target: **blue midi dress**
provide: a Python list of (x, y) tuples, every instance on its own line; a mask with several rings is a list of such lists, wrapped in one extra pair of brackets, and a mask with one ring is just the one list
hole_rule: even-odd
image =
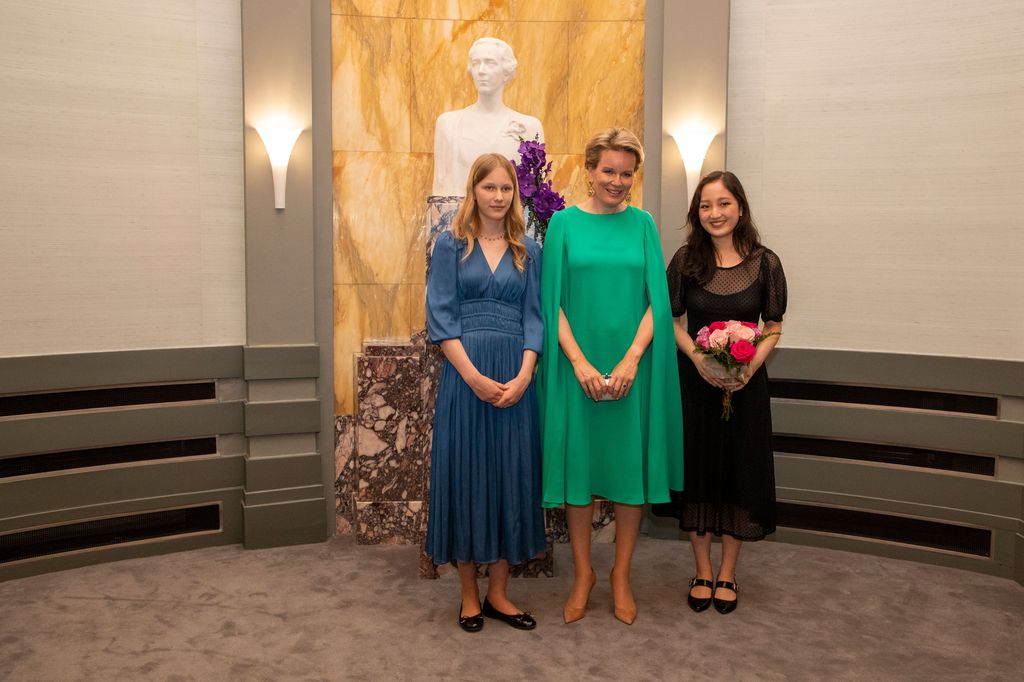
[[(533, 381), (517, 404), (499, 409), (479, 399), (447, 360), (443, 362), (436, 401), (431, 454), (431, 471), (426, 552), (438, 566), (453, 560), (489, 563), (504, 559), (515, 565), (541, 554), (546, 546), (541, 497), (541, 467), (538, 407)], [(524, 350), (542, 351), (543, 329), (540, 308), (541, 249), (530, 237), (523, 238), (528, 252), (525, 273), (516, 269), (510, 248), (504, 253), (493, 273), (479, 244), (464, 261), (466, 243), (445, 231), (436, 242), (428, 275), (426, 299), (427, 332), (432, 343), (459, 338), (471, 362), (483, 375), (503, 383), (514, 378), (521, 369)]]

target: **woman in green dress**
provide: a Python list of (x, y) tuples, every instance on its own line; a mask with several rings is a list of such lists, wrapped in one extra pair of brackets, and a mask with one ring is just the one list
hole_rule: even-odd
[(680, 396), (675, 374), (675, 346), (663, 258), (657, 230), (649, 213), (628, 205), (630, 190), (643, 159), (643, 148), (634, 133), (622, 128), (610, 128), (594, 136), (586, 146), (585, 159), (590, 195), (585, 202), (553, 215), (545, 240), (541, 295), (546, 334), (540, 379), (544, 507), (565, 506), (574, 562), (574, 585), (562, 613), (567, 624), (583, 617), (596, 576), (591, 564), (590, 540), (594, 497), (615, 502), (616, 534), (615, 563), (610, 576), (616, 619), (631, 625), (637, 612), (629, 581), (630, 567), (645, 502), (668, 502), (669, 491), (683, 488), (683, 456)]

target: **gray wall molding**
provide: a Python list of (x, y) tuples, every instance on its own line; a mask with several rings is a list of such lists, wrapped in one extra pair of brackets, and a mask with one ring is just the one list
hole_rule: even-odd
[[(879, 466), (872, 463), (807, 456), (787, 455), (776, 453), (776, 478), (778, 487), (807, 491), (821, 491), (823, 484), (827, 484), (829, 494), (868, 501), (898, 501), (902, 504), (953, 512), (970, 512), (1001, 520), (998, 526), (1014, 532), (1016, 528), (1024, 487), (979, 476), (957, 475), (902, 466)], [(943, 511), (936, 511), (944, 518), (949, 518)]]
[(241, 346), (220, 346), (116, 351), (42, 356), (0, 357), (0, 395), (35, 392), (67, 390), (91, 387), (242, 377), (243, 355)]
[(301, 345), (249, 346), (244, 347), (244, 379), (249, 380), (260, 380), (290, 378), (314, 378), (320, 375), (319, 345)]
[(788, 348), (781, 347), (774, 352), (767, 364), (772, 378), (945, 391), (952, 391), (1011, 396), (1024, 396), (1024, 361), (950, 357), (843, 350)]
[(815, 403), (786, 399), (773, 399), (772, 404), (774, 429), (776, 433), (831, 438), (855, 441), (892, 444), (923, 448), (1016, 458), (1024, 457), (1024, 423), (919, 410), (894, 409), (833, 403)]
[(1024, 423), (1014, 409), (1002, 409), (1024, 393), (1024, 362), (833, 350), (781, 348), (769, 360), (769, 375), (774, 379), (875, 386), (992, 395), (1000, 401), (999, 417), (976, 416), (949, 412), (791, 399), (773, 399), (773, 427), (777, 434), (914, 447), (989, 456), (996, 460), (996, 477), (915, 467), (775, 451), (777, 496), (782, 501), (889, 514), (983, 528), (992, 533), (992, 555), (988, 559), (893, 542), (781, 527), (773, 539), (937, 564), (998, 575), (1024, 582), (1024, 483), (1017, 472), (1024, 453)]
[(176, 496), (132, 499), (93, 507), (84, 512), (76, 508), (34, 517), (32, 525), (50, 525), (87, 519), (105, 518), (134, 513), (172, 509), (202, 504), (219, 503), (221, 507), (221, 530), (214, 532), (205, 532), (94, 548), (0, 565), (0, 580), (15, 579), (37, 574), (80, 567), (97, 563), (177, 552), (227, 544), (241, 543), (243, 530), (241, 492), (238, 488), (211, 490)]
[(320, 472), (320, 457), (317, 452), (301, 454), (290, 454), (273, 457), (248, 457), (245, 462), (245, 488), (247, 493), (284, 488), (296, 488), (318, 479)]
[(65, 476), (60, 490), (52, 485), (53, 479), (37, 478), (14, 482), (4, 488), (6, 518), (0, 519), (0, 532), (9, 532), (136, 511), (172, 508), (222, 496), (232, 491), (241, 493), (238, 483), (243, 474), (244, 466), (241, 457), (208, 459), (194, 462), (171, 462), (131, 468), (78, 472)]
[(320, 418), (320, 400), (295, 400), (289, 401), (247, 402), (245, 406), (245, 432), (247, 436), (256, 436), (316, 432), (321, 429)]
[(242, 432), (244, 428), (244, 403), (240, 401), (222, 402), (209, 401), (151, 406), (76, 411), (0, 419), (0, 457), (127, 444), (150, 442)]

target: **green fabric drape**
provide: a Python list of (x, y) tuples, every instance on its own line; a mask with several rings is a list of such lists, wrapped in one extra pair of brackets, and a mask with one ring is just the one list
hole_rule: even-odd
[[(647, 212), (631, 207), (617, 214), (590, 214), (574, 207), (553, 215), (545, 240), (541, 293), (545, 338), (539, 378), (543, 458), (543, 503), (547, 508), (565, 504), (587, 505), (594, 496), (629, 504), (669, 501), (669, 489), (683, 489), (683, 448), (680, 399), (673, 328), (662, 253), (654, 221)], [(640, 364), (631, 392), (619, 401), (592, 401), (586, 397), (558, 343), (559, 308), (563, 309), (576, 340), (587, 359), (600, 373), (610, 372), (626, 352), (648, 307), (652, 309), (655, 335)]]

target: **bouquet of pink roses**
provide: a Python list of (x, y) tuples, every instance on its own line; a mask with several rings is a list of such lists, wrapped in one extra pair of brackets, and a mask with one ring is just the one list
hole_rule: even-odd
[[(712, 356), (723, 370), (721, 379), (736, 379), (754, 357), (756, 352), (756, 346), (763, 340), (780, 332), (764, 333), (756, 323), (729, 320), (714, 322), (700, 329), (695, 339), (696, 350), (704, 354)], [(726, 389), (723, 392), (721, 419), (729, 420), (732, 413), (731, 397), (733, 391)]]

